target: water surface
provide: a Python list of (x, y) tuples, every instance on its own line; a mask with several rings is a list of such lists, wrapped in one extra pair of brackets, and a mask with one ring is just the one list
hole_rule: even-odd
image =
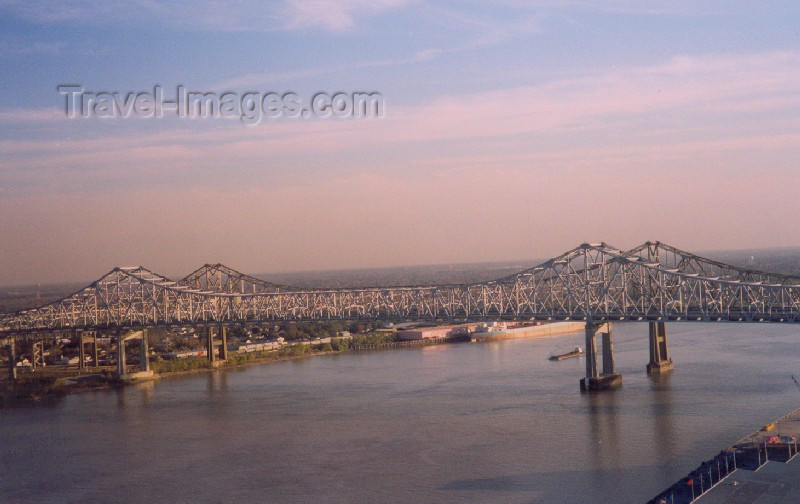
[(648, 356), (646, 324), (627, 323), (615, 325), (615, 357), (625, 385), (614, 393), (581, 394), (577, 382), (584, 372), (583, 358), (551, 363), (546, 356), (582, 344), (583, 333), (545, 339), (447, 345), (417, 349), (342, 354), (162, 379), (154, 383), (70, 396), (44, 406), (0, 409), (0, 496), (4, 502), (456, 502), (643, 502), (732, 442), (800, 405), (800, 395), (789, 375), (800, 374), (800, 328), (780, 325), (681, 323), (667, 324), (675, 372), (656, 381), (643, 372)]

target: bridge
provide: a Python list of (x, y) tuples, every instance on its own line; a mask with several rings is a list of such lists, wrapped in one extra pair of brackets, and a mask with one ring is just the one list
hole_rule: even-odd
[[(526, 321), (584, 321), (586, 325), (586, 376), (580, 383), (588, 390), (618, 387), (622, 377), (614, 369), (611, 322), (650, 321), (650, 361), (647, 372), (661, 372), (671, 368), (665, 326), (667, 321), (800, 323), (800, 276), (775, 274), (738, 267), (711, 260), (659, 242), (647, 242), (626, 252), (604, 243), (583, 244), (537, 266), (505, 277), (481, 283), (360, 288), (304, 288), (263, 281), (219, 264), (207, 264), (180, 280), (173, 280), (142, 267), (117, 267), (93, 283), (63, 299), (34, 308), (0, 315), (0, 342), (9, 346), (12, 355), (17, 342), (31, 343), (68, 334), (81, 338), (81, 358), (86, 335), (109, 334), (118, 342), (118, 373), (125, 377), (125, 340), (140, 339), (145, 349), (148, 327), (201, 327), (206, 329), (208, 356), (213, 362), (217, 345), (220, 360), (226, 358), (226, 326), (282, 322), (344, 320), (389, 321), (427, 320), (433, 322), (517, 320)], [(596, 334), (602, 334), (602, 372), (597, 357)], [(141, 372), (148, 372), (146, 357)]]

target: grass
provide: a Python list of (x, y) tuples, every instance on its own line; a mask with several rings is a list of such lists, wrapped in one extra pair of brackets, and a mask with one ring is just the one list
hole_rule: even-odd
[[(372, 333), (370, 334), (356, 335), (351, 339), (334, 338), (331, 342), (316, 345), (296, 344), (286, 346), (279, 349), (244, 353), (230, 353), (224, 365), (229, 366), (234, 366), (252, 362), (266, 362), (291, 358), (295, 358), (322, 353), (347, 351), (356, 346), (390, 342), (394, 341), (394, 335), (383, 333)], [(198, 370), (211, 368), (210, 362), (204, 357), (189, 357), (189, 358), (170, 360), (162, 360), (151, 363), (151, 369), (157, 374), (165, 374)]]
[(205, 357), (189, 357), (189, 358), (170, 360), (162, 360), (150, 363), (150, 368), (156, 374), (162, 374), (197, 370), (202, 369), (211, 369), (211, 364)]

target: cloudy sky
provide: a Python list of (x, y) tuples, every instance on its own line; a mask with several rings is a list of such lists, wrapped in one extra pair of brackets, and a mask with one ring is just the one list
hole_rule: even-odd
[[(591, 1), (285, 0), (265, 1), (113, 0), (0, 0), (0, 284), (91, 280), (117, 265), (139, 264), (175, 276), (206, 262), (223, 262), (244, 271), (259, 272), (538, 258), (554, 255), (586, 241), (605, 241), (623, 248), (654, 238), (691, 250), (800, 246), (800, 37), (800, 4), (794, 1)], [(139, 92), (161, 85), (172, 96), (178, 85), (205, 92), (293, 92), (307, 100), (316, 92), (379, 91), (385, 100), (384, 117), (371, 119), (271, 119), (254, 126), (223, 118), (67, 118), (58, 85), (78, 84), (88, 91)]]

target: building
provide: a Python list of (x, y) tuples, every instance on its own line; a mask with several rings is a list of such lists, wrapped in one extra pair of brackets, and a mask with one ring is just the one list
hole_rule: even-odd
[(182, 359), (192, 357), (206, 357), (206, 352), (205, 348), (200, 350), (188, 350), (172, 352), (163, 354), (162, 357), (169, 360), (176, 359)]
[(398, 331), (396, 336), (401, 340), (413, 340), (436, 339), (465, 335), (469, 334), (470, 330), (470, 326), (462, 325), (457, 326), (443, 326), (413, 329)]

